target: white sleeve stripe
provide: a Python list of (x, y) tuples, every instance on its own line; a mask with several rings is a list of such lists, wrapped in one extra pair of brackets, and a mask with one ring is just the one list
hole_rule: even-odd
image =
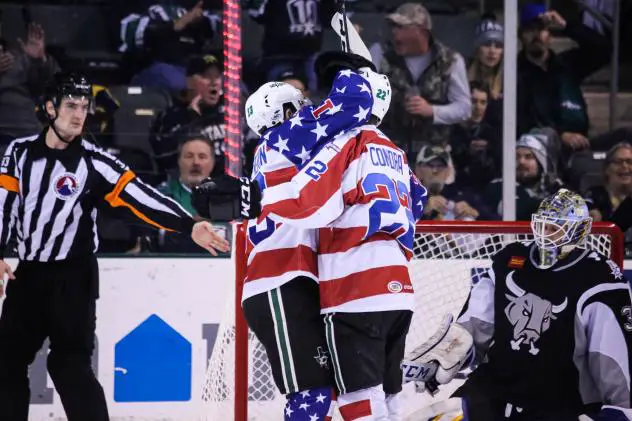
[(582, 294), (578, 300), (576, 310), (577, 316), (581, 318), (583, 313), (582, 309), (587, 300), (601, 292), (616, 290), (620, 289), (629, 290), (630, 286), (624, 282), (619, 283), (611, 283), (599, 284), (589, 289)]
[(166, 206), (159, 201), (151, 197), (133, 183), (128, 183), (125, 187), (123, 191), (127, 193), (138, 202), (155, 210), (160, 211), (171, 214), (179, 218), (179, 215), (171, 209)]
[(139, 178), (135, 177), (132, 181), (132, 183), (136, 183), (140, 190), (155, 200), (160, 201), (166, 206), (171, 207), (172, 211), (179, 211), (183, 214), (189, 215), (188, 211), (185, 210), (178, 202), (171, 198), (161, 193), (154, 188), (145, 183)]
[(358, 167), (360, 163), (360, 159), (355, 159), (348, 167), (345, 171), (342, 182), (342, 193), (345, 194), (356, 189), (359, 181), (356, 177), (349, 177), (348, 174), (358, 174)]
[(93, 163), (94, 167), (110, 184), (115, 185), (119, 179), (122, 173), (116, 171), (110, 166), (100, 160), (94, 160)]

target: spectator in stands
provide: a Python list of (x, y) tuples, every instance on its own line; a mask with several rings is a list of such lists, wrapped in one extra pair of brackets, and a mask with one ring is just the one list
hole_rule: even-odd
[(485, 220), (498, 219), (497, 215), (489, 211), (480, 198), (470, 190), (461, 186), (457, 183), (447, 184), (449, 176), (449, 166), (450, 156), (448, 151), (445, 147), (438, 145), (427, 145), (422, 147), (417, 156), (415, 168), (415, 173), (422, 183), (427, 187), (429, 195), (428, 202), (424, 209), (423, 219), (460, 220), (474, 220), (478, 219)]
[(604, 170), (604, 183), (590, 188), (584, 193), (590, 210), (590, 214), (595, 221), (604, 221), (609, 219), (625, 199), (632, 195), (632, 144), (626, 142), (622, 142), (614, 146), (606, 155)]
[(131, 85), (162, 88), (173, 92), (186, 89), (187, 85), (186, 69), (187, 59), (193, 55), (201, 55), (210, 51), (212, 38), (218, 17), (205, 10), (203, 1), (197, 1), (193, 7), (187, 10), (184, 6), (184, 0), (174, 1), (157, 0), (138, 11), (138, 4), (148, 2), (136, 2), (122, 1), (120, 6), (129, 10), (131, 5), (134, 11), (121, 20), (120, 36), (122, 44), (119, 50), (138, 63), (142, 70), (133, 77)]
[[(530, 220), (532, 214), (538, 207), (542, 199), (554, 193), (563, 185), (554, 170), (553, 160), (549, 155), (547, 145), (550, 141), (543, 133), (529, 133), (520, 137), (516, 145), (516, 220)], [(499, 178), (491, 182), (484, 195), (484, 199), (487, 205), (497, 212), (502, 216), (502, 188), (503, 180)]]
[(46, 53), (46, 35), (44, 29), (38, 23), (30, 23), (27, 29), (26, 41), (18, 40), (18, 47), (10, 49), (5, 41), (0, 47), (0, 148), (4, 149), (10, 141), (16, 138), (37, 134), (43, 128), (35, 113), (36, 105), (35, 100), (39, 95), (43, 94), (44, 88), (51, 80), (54, 74), (59, 71), (59, 66), (53, 58)]
[(255, 21), (263, 26), (262, 57), (259, 66), (259, 84), (267, 81), (278, 80), (280, 74), (289, 69), (303, 69), (308, 76), (310, 89), (315, 90), (316, 79), (313, 70), (314, 59), (321, 48), (323, 37), (323, 29), (330, 27), (330, 22), (334, 12), (334, 0), (317, 0), (309, 2), (289, 2), (285, 0), (248, 0), (249, 14)]
[(468, 65), (468, 77), (470, 84), (476, 82), (489, 88), (487, 108), (485, 119), (494, 127), (499, 128), (502, 126), (502, 109), (503, 75), (504, 31), (502, 24), (496, 22), (494, 16), (489, 15), (484, 17), (477, 27), (474, 44), (475, 48), (475, 52)]
[[(192, 215), (198, 215), (191, 201), (191, 190), (205, 178), (209, 177), (213, 170), (215, 162), (214, 144), (203, 132), (186, 133), (180, 140), (178, 150), (178, 176), (161, 185), (158, 189), (166, 195), (174, 199)], [(142, 251), (162, 252), (195, 253), (200, 251), (195, 249), (195, 244), (189, 237), (174, 233), (161, 231), (158, 236), (154, 233), (144, 236), (139, 245)]]
[(459, 183), (472, 189), (477, 192), (482, 192), (490, 181), (499, 175), (500, 165), (502, 161), (502, 144), (499, 130), (491, 127), (485, 118), (489, 106), (490, 92), (487, 86), (475, 80), (470, 82), (472, 105), (472, 111), (469, 119), (459, 124), (454, 126), (450, 144), (456, 170), (456, 178)]
[(209, 177), (213, 170), (215, 163), (214, 145), (212, 141), (207, 138), (205, 134), (200, 132), (187, 134), (181, 138), (178, 148), (178, 167), (179, 177), (170, 180), (162, 184), (159, 188), (161, 192), (171, 197), (186, 209), (189, 213), (193, 214), (197, 213), (191, 202), (191, 189), (196, 186), (205, 178)]
[(398, 145), (407, 151), (411, 162), (422, 144), (445, 145), (449, 142), (452, 126), (465, 120), (470, 116), (471, 108), (470, 92), (464, 60), (458, 53), (450, 49), (432, 36), (432, 23), (430, 14), (421, 4), (405, 3), (397, 8), (395, 12), (387, 16), (392, 32), (392, 46), (385, 47), (378, 45), (372, 47), (372, 57), (380, 72), (389, 75), (393, 91), (391, 109), (381, 127)]
[(305, 98), (309, 99), (310, 93), (308, 86), (308, 81), (306, 76), (302, 72), (298, 72), (292, 69), (288, 69), (280, 74), (277, 80), (280, 82), (284, 82), (291, 85), (302, 92)]
[[(593, 30), (580, 23), (568, 22), (555, 10), (546, 10), (544, 6), (535, 4), (526, 4), (521, 11), (519, 34), (523, 48), (518, 58), (518, 101), (517, 115), (519, 135), (525, 133), (535, 127), (550, 127), (556, 130), (567, 149), (574, 150), (588, 148), (590, 144), (588, 137), (589, 122), (586, 105), (580, 85), (585, 78), (609, 62), (611, 49), (608, 40)], [(559, 54), (554, 53), (550, 48), (552, 28), (561, 30), (563, 34), (577, 42), (578, 47)]]
[(178, 141), (184, 132), (201, 131), (214, 143), (215, 163), (214, 167), (218, 174), (224, 172), (224, 164), (223, 145), (225, 134), (223, 97), (222, 88), (222, 67), (220, 62), (214, 55), (193, 56), (189, 61), (187, 68), (187, 88), (182, 99), (177, 99), (174, 105), (158, 115), (150, 133), (150, 142), (160, 171), (169, 176), (176, 172), (178, 161)]

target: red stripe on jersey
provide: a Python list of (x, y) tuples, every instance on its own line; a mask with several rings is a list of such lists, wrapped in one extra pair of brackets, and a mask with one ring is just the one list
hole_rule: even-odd
[(386, 267), (374, 268), (348, 275), (344, 277), (332, 280), (322, 281), (319, 283), (321, 308), (327, 308), (337, 306), (355, 300), (380, 295), (396, 293), (413, 293), (413, 288), (411, 283), (407, 266), (388, 266)]
[(343, 193), (343, 202), (347, 205), (351, 205), (356, 204), (358, 200), (359, 192), (361, 192), (360, 183), (361, 182), (358, 182), (355, 188), (347, 192)]
[(248, 266), (247, 271), (246, 282), (253, 280), (270, 277), (274, 277), (292, 271), (304, 271), (317, 274), (317, 257), (315, 252), (310, 247), (303, 245), (296, 246), (298, 247), (277, 249), (258, 252)]
[(270, 171), (268, 172), (263, 172), (265, 180), (265, 184), (267, 188), (271, 187), (290, 181), (298, 172), (297, 168), (293, 165), (288, 167)]
[(359, 401), (350, 403), (339, 407), (339, 410), (342, 416), (345, 421), (349, 421), (354, 420), (372, 415), (370, 400), (367, 399)]
[[(342, 150), (338, 153), (327, 163), (328, 167), (318, 180), (311, 180), (301, 189), (299, 198), (287, 199), (283, 199), (265, 206), (263, 210), (262, 217), (273, 213), (284, 218), (293, 219), (297, 219), (306, 218), (318, 211), (334, 194), (340, 188), (345, 171), (349, 163), (358, 157), (353, 157), (354, 153), (349, 153), (349, 149), (354, 148), (357, 143), (350, 139), (344, 146)], [(348, 159), (347, 155), (352, 159)]]
[(388, 234), (380, 232), (376, 233), (367, 239), (364, 239), (367, 231), (367, 227), (355, 227), (351, 228), (324, 228), (319, 231), (319, 243), (318, 254), (324, 254), (345, 252), (358, 245), (378, 241), (391, 241), (394, 239)]

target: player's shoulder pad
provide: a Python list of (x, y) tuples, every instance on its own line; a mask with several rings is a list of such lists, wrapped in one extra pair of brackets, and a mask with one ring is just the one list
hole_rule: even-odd
[(579, 283), (583, 289), (582, 294), (578, 302), (578, 312), (580, 313), (590, 304), (597, 301), (608, 305), (613, 308), (618, 308), (624, 306), (629, 306), (630, 300), (630, 284), (626, 279), (620, 267), (613, 261), (602, 254), (595, 251), (589, 251), (580, 263), (583, 276)]
[(495, 254), (492, 259), (495, 264), (508, 265), (522, 266), (529, 259), (529, 255), (533, 241), (517, 241), (507, 245)]
[(591, 273), (594, 279), (591, 279), (594, 284), (627, 282), (625, 279), (623, 272), (619, 265), (606, 256), (596, 251), (590, 250), (580, 263), (586, 269), (586, 273)]

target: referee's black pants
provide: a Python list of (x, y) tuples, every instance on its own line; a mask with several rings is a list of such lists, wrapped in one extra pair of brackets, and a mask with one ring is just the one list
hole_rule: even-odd
[(15, 272), (16, 279), (8, 282), (5, 299), (0, 318), (0, 421), (27, 421), (30, 396), (28, 369), (47, 336), (50, 341), (50, 351), (47, 361), (47, 367), (61, 400), (69, 421), (109, 421), (104, 393), (91, 367), (91, 358), (94, 346), (96, 321), (96, 301), (98, 297), (98, 270), (96, 258), (90, 257), (79, 260), (46, 263), (30, 262), (20, 262)]

